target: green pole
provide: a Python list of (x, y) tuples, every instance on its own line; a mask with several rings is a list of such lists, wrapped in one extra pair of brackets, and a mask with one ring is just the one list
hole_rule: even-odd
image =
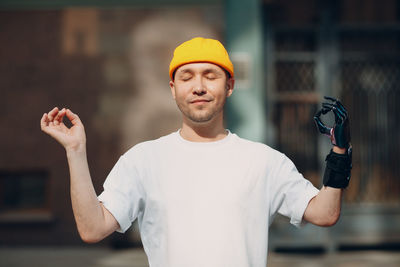
[(226, 117), (227, 125), (229, 129), (240, 136), (255, 141), (264, 142), (266, 138), (265, 133), (265, 122), (264, 99), (265, 95), (264, 84), (263, 39), (261, 4), (259, 0), (226, 0), (226, 23), (227, 27), (226, 36), (226, 45), (229, 52), (235, 68), (235, 89), (227, 104)]

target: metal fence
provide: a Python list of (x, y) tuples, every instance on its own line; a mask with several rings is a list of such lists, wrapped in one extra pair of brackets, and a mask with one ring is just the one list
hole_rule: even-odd
[(352, 173), (352, 186), (346, 195), (348, 201), (355, 202), (392, 203), (400, 204), (400, 169), (398, 161), (400, 157), (400, 136), (399, 132), (400, 106), (400, 56), (397, 51), (400, 46), (400, 36), (398, 32), (388, 31), (375, 31), (349, 34), (345, 33), (340, 36), (341, 55), (340, 66), (342, 97), (349, 110), (351, 117), (352, 142), (355, 149), (353, 157), (354, 165)]
[(352, 143), (354, 147), (352, 181), (345, 195), (347, 203), (365, 203), (400, 204), (400, 138), (400, 58), (398, 53), (400, 46), (400, 32), (397, 28), (383, 29), (370, 28), (356, 29), (347, 29), (343, 27), (334, 31), (334, 42), (329, 43), (331, 51), (336, 51), (338, 58), (336, 62), (325, 62), (335, 66), (324, 66), (324, 61), (318, 61), (319, 51), (323, 50), (327, 42), (319, 42), (320, 32), (316, 29), (301, 30), (297, 29), (275, 29), (274, 33), (269, 35), (272, 49), (268, 53), (273, 53), (267, 78), (273, 81), (268, 83), (268, 96), (273, 108), (272, 117), (277, 133), (276, 147), (293, 159), (298, 167), (315, 185), (319, 186), (321, 170), (323, 164), (319, 164), (318, 137), (312, 118), (318, 107), (324, 90), (318, 87), (318, 68), (330, 68), (336, 70), (328, 74), (334, 76), (330, 81), (336, 82), (332, 87), (349, 111), (351, 121)]

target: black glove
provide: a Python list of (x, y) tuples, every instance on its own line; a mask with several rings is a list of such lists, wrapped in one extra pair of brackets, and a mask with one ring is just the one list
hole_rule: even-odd
[[(350, 135), (348, 113), (340, 101), (334, 98), (325, 96), (324, 98), (334, 103), (328, 103), (326, 102), (322, 104), (322, 109), (315, 114), (314, 119), (318, 129), (321, 133), (330, 137), (333, 145), (346, 149), (347, 153), (343, 154), (337, 154), (331, 150), (330, 154), (325, 158), (327, 163), (323, 179), (323, 185), (338, 188), (345, 188), (348, 186), (351, 174), (352, 164), (352, 149), (350, 143)], [(320, 116), (326, 114), (331, 111), (333, 111), (335, 118), (335, 123), (332, 128), (328, 127), (321, 121)]]
[[(322, 110), (318, 111), (314, 117), (318, 129), (321, 133), (330, 137), (333, 145), (343, 148), (349, 149), (350, 145), (350, 139), (351, 141), (350, 135), (349, 120), (347, 111), (341, 103), (340, 101), (334, 98), (325, 96), (325, 99), (334, 102), (330, 103), (326, 102), (322, 104)], [(321, 121), (320, 116), (326, 114), (331, 111), (333, 111), (335, 118), (335, 123), (332, 128), (328, 127)]]

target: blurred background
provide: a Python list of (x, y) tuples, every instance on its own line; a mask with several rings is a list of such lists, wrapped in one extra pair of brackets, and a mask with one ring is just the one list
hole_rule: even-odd
[(94, 186), (99, 194), (106, 176), (121, 154), (138, 142), (156, 138), (180, 128), (181, 117), (170, 94), (168, 68), (174, 48), (182, 42), (197, 36), (219, 39), (227, 47), (235, 67), (236, 81), (235, 91), (228, 103), (226, 113), (226, 126), (242, 137), (265, 143), (287, 154), (300, 170), (315, 186), (320, 187), (325, 157), (330, 148), (330, 141), (318, 134), (312, 119), (325, 94), (339, 98), (349, 111), (354, 152), (351, 184), (345, 192), (341, 220), (332, 228), (320, 228), (309, 225), (299, 230), (290, 225), (287, 219), (278, 216), (270, 229), (270, 267), (303, 262), (305, 266), (399, 266), (400, 262), (400, 135), (400, 0), (247, 0), (152, 0), (79, 1), (75, 0), (0, 0), (0, 178), (0, 266), (54, 266), (51, 260), (75, 266), (147, 266), (136, 224), (124, 235), (116, 233), (98, 244), (86, 245), (79, 238), (73, 218), (69, 194), (69, 176), (65, 153), (60, 145), (40, 131), (39, 122), (42, 114), (55, 106), (69, 108), (78, 113), (84, 123), (88, 140), (88, 157)]

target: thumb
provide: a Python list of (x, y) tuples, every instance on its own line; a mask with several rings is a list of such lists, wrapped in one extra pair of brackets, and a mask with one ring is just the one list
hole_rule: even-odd
[(328, 135), (329, 137), (331, 128), (327, 127), (321, 120), (320, 118), (316, 116), (315, 118), (314, 116), (314, 120), (316, 124), (318, 129), (322, 134), (327, 135)]
[(82, 124), (82, 123), (78, 115), (73, 113), (70, 109), (67, 109), (66, 111), (66, 115), (69, 120), (70, 120), (73, 125), (75, 125)]

